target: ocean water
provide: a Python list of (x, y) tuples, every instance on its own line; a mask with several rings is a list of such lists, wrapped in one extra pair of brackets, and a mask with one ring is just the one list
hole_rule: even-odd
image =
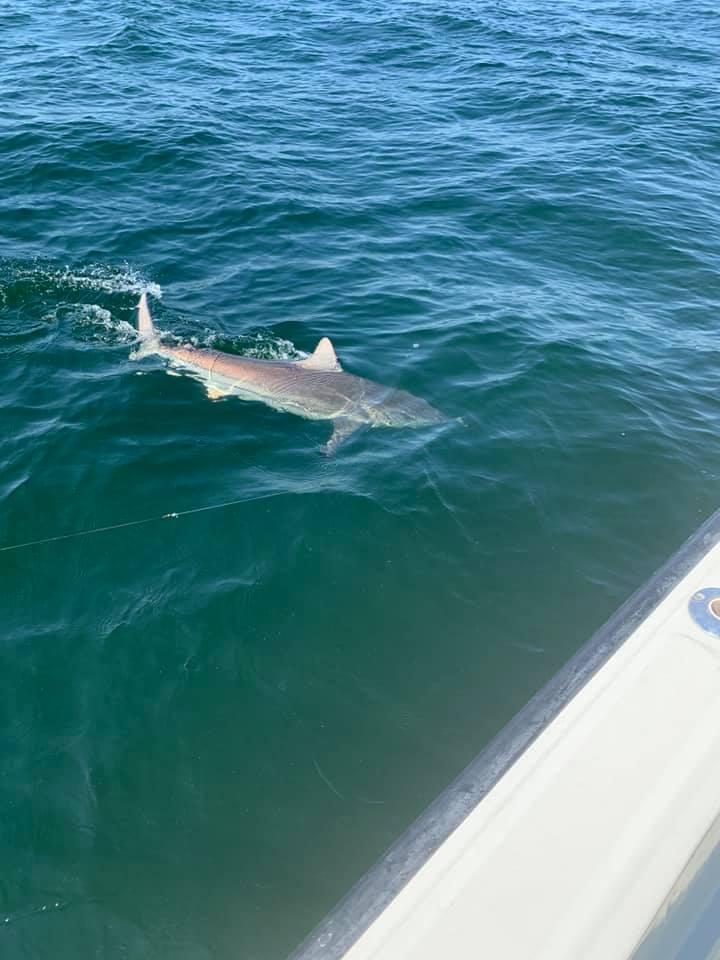
[[(0, 364), (0, 546), (142, 520), (146, 523), (0, 552), (3, 615), (0, 636), (0, 950), (4, 959), (281, 960), (390, 843), (627, 596), (720, 504), (720, 212), (720, 13), (709, 2), (362, 2), (23, 0), (0, 4)], [(164, 331), (243, 355), (297, 357), (329, 334), (347, 370), (413, 392), (462, 422), (423, 431), (365, 430), (327, 459), (318, 454), (330, 427), (236, 400), (210, 402), (192, 379), (168, 376), (156, 360), (133, 362), (133, 306), (145, 287)], [(233, 500), (233, 506), (149, 521)]]

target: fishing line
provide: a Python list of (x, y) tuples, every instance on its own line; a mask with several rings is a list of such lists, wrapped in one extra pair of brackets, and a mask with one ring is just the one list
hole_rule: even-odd
[(73, 532), (0, 547), (0, 552), (6, 552), (56, 542), (147, 524), (167, 519), (176, 519), (190, 515), (213, 510), (217, 510), (245, 503), (268, 499), (283, 495), (278, 492), (233, 500), (179, 511), (174, 511), (159, 515), (113, 524)]

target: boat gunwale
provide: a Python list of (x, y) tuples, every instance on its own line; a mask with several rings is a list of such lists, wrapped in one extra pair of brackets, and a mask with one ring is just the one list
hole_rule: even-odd
[(661, 567), (615, 611), (612, 615), (497, 734), (451, 783), (401, 835), (291, 954), (288, 960), (340, 960), (460, 824), (466, 819), (501, 778), (586, 684), (709, 551), (720, 542), (720, 513), (719, 509), (707, 519)]

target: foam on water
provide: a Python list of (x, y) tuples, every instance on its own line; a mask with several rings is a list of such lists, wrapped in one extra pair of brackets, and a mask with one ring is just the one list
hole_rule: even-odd
[(110, 310), (96, 304), (81, 304), (71, 306), (65, 305), (64, 310), (71, 315), (72, 323), (72, 330), (74, 338), (84, 341), (95, 341), (114, 345), (134, 343), (138, 338), (137, 330), (132, 324), (125, 320), (114, 317)]
[(288, 339), (274, 335), (271, 331), (261, 328), (241, 336), (233, 337), (225, 337), (219, 334), (210, 332), (203, 337), (198, 338), (198, 345), (261, 360), (298, 360), (306, 357), (307, 353), (300, 350)]
[[(255, 359), (268, 360), (298, 360), (307, 357), (307, 353), (298, 349), (290, 340), (275, 335), (270, 331), (260, 328), (241, 336), (229, 337), (208, 329), (202, 332), (184, 336), (174, 331), (156, 324), (154, 328), (164, 343), (174, 346), (190, 345), (202, 349), (212, 349)], [(128, 323), (134, 335), (131, 339), (137, 340), (137, 331)], [(133, 353), (130, 358), (137, 359), (137, 354)]]
[(52, 291), (97, 291), (112, 295), (123, 294), (138, 295), (145, 290), (157, 300), (162, 299), (162, 289), (159, 284), (149, 279), (136, 269), (127, 264), (115, 265), (100, 263), (74, 266), (53, 264), (40, 259), (27, 262), (8, 260), (0, 261), (0, 296), (5, 295), (7, 290), (18, 284), (23, 288), (37, 289), (46, 293)]
[[(97, 263), (76, 266), (58, 265), (39, 259), (24, 261), (0, 259), (0, 307), (8, 308), (0, 323), (0, 327), (8, 326), (8, 336), (26, 337), (28, 329), (35, 326), (44, 331), (68, 324), (73, 338), (80, 341), (95, 341), (112, 345), (131, 343), (137, 339), (136, 327), (126, 317), (133, 314), (136, 299), (143, 290), (157, 300), (162, 298), (161, 286), (127, 263), (120, 265)], [(38, 312), (30, 325), (27, 313), (34, 306)], [(88, 294), (99, 296), (102, 302), (87, 301)]]

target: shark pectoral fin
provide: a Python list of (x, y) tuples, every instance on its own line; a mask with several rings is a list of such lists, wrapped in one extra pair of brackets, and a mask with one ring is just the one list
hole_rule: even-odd
[(211, 384), (206, 384), (206, 392), (209, 400), (217, 400), (229, 395), (231, 391), (223, 390)]
[(318, 343), (313, 353), (309, 356), (299, 361), (294, 361), (297, 365), (306, 369), (342, 372), (342, 368), (338, 360), (331, 342), (328, 337), (323, 337)]
[(321, 452), (326, 455), (332, 455), (336, 450), (339, 445), (362, 425), (358, 422), (344, 418), (340, 418), (333, 421), (333, 432), (329, 440), (323, 446)]

